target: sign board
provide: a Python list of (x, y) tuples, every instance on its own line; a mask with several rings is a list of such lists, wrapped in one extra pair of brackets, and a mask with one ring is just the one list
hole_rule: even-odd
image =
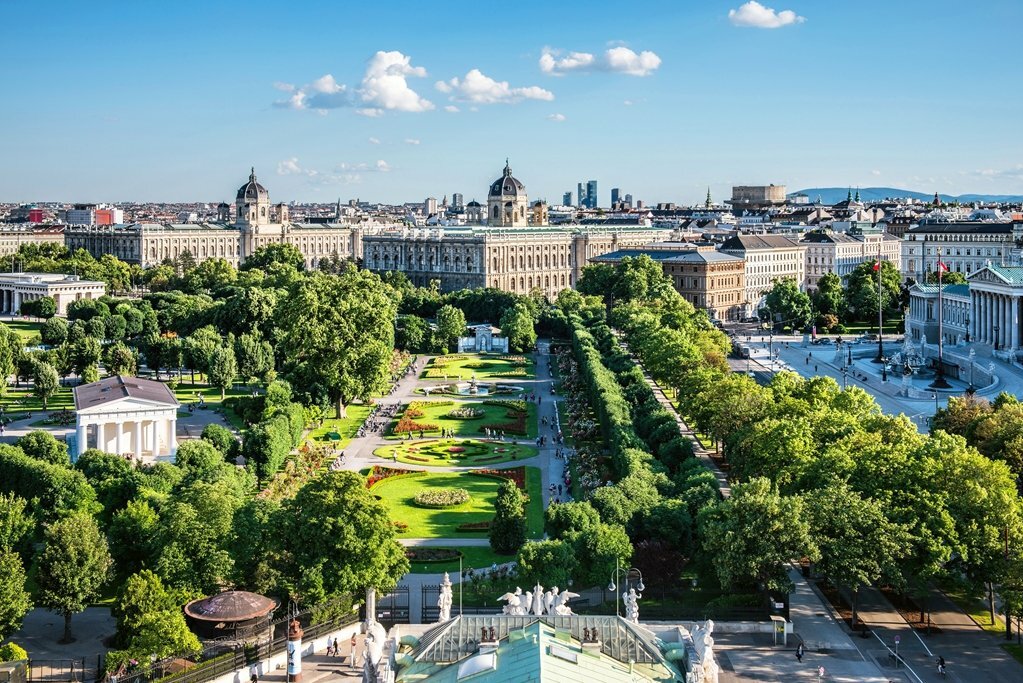
[(894, 640), (895, 644), (899, 644), (901, 641), (901, 636), (897, 635), (895, 637), (894, 635)]

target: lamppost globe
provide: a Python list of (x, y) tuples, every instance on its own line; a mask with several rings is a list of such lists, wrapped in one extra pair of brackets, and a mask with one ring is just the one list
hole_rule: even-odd
[(616, 585), (612, 582), (608, 584), (607, 590), (610, 592), (615, 592), (617, 589)]
[(637, 583), (636, 589), (641, 592), (645, 590), (645, 586), (641, 578), (638, 584)]

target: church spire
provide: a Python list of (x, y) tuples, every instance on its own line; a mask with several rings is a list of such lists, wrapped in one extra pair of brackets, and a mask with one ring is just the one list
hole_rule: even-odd
[(855, 196), (855, 200), (856, 202), (860, 202), (860, 194), (859, 189), (858, 187)]
[(705, 202), (705, 208), (711, 208), (712, 204), (710, 189), (708, 185)]

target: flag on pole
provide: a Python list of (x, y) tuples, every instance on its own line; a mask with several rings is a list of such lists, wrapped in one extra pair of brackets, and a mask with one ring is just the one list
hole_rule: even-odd
[(942, 273), (946, 272), (950, 271), (949, 270), (946, 264), (943, 263), (943, 261), (939, 260), (937, 264), (938, 271)]
[(880, 268), (880, 260), (877, 260), (873, 265), (873, 271), (877, 272)]

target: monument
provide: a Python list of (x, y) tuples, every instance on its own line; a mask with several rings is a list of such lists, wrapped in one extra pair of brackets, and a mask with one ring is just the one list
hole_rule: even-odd
[(449, 577), (449, 573), (445, 572), (440, 587), (440, 594), (438, 598), (439, 618), (438, 622), (445, 622), (451, 619), (452, 595), (452, 584)]

